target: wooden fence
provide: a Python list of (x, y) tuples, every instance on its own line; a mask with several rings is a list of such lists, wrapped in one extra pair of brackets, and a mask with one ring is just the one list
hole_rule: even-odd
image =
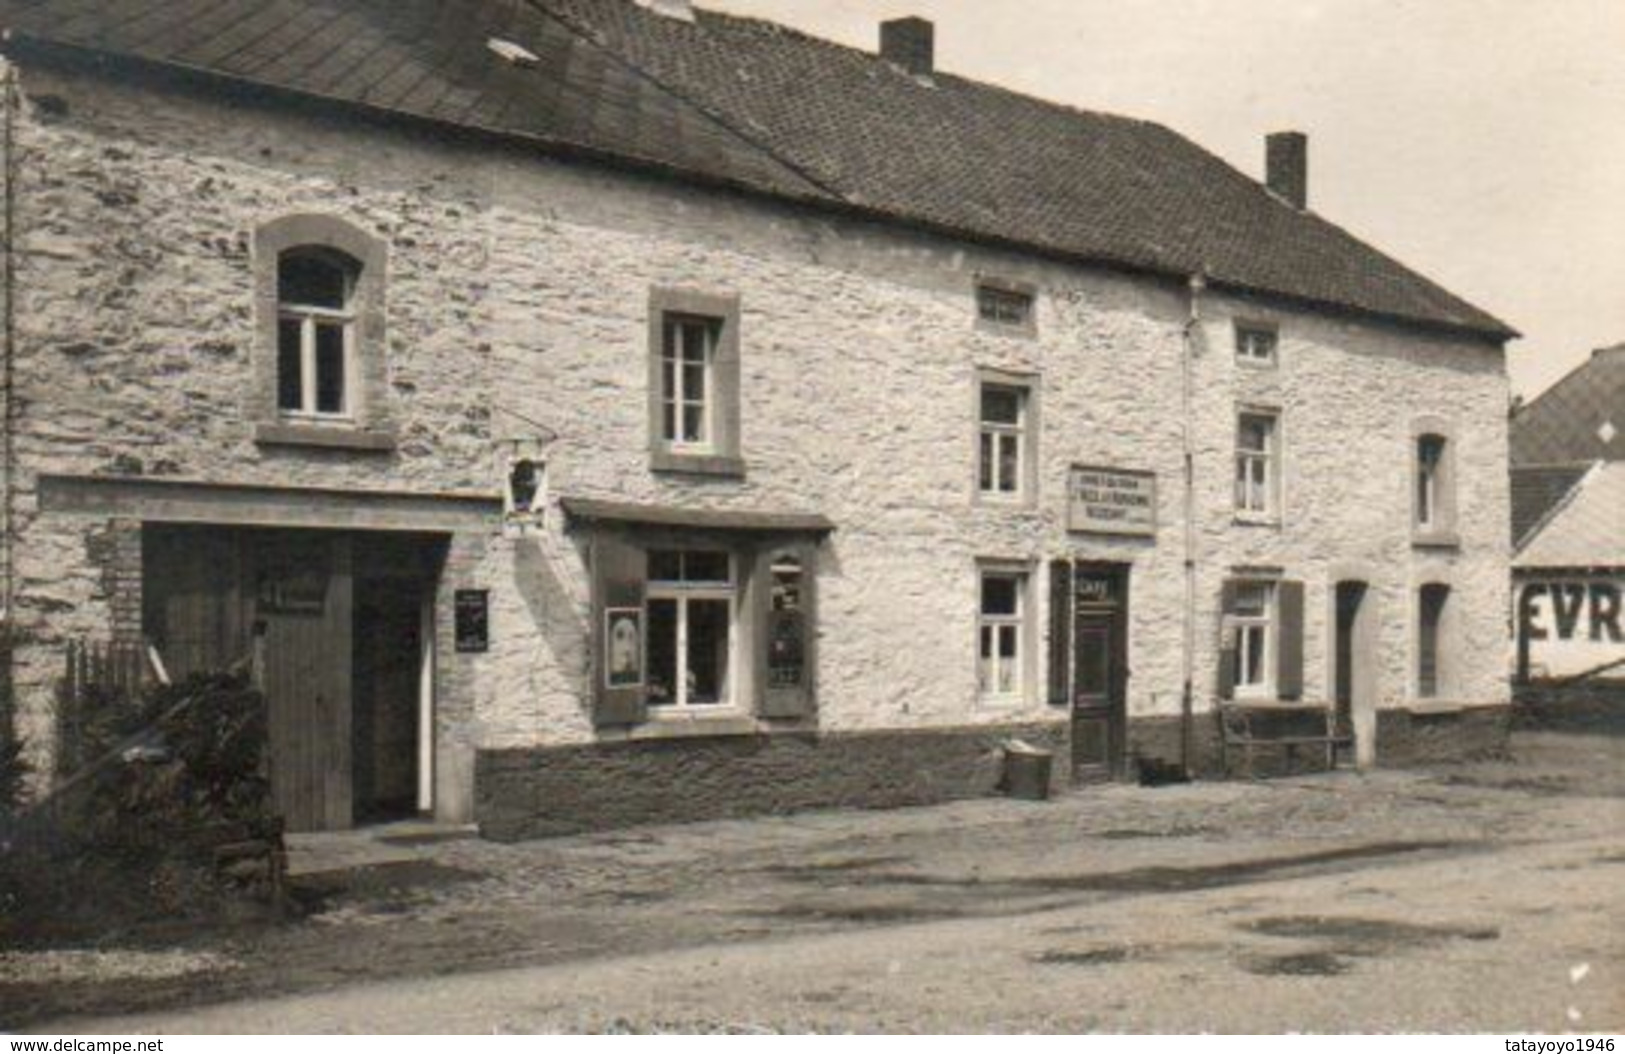
[(65, 775), (76, 770), (86, 761), (87, 732), (95, 723), (112, 716), (107, 710), (131, 710), (136, 706), (150, 673), (146, 646), (138, 643), (78, 640), (68, 642), (65, 649), (65, 669), (58, 696), (58, 732), (57, 771)]

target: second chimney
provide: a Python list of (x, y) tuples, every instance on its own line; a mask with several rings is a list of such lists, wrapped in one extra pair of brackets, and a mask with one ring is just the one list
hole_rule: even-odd
[(909, 73), (918, 76), (928, 76), (933, 72), (934, 58), (934, 25), (929, 21), (915, 16), (881, 22), (880, 28), (880, 55)]
[(1287, 131), (1269, 134), (1266, 138), (1266, 186), (1301, 212), (1307, 205), (1308, 151), (1307, 136), (1301, 132)]

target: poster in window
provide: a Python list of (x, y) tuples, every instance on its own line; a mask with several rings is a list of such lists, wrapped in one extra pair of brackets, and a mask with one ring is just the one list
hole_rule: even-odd
[(643, 685), (642, 610), (638, 608), (610, 608), (605, 611), (606, 686), (612, 688), (630, 688)]
[(489, 649), (489, 594), (487, 590), (475, 589), (461, 589), (454, 592), (454, 626), (455, 648), (458, 653), (483, 653)]
[(802, 685), (804, 665), (803, 628), (802, 615), (798, 610), (773, 610), (770, 620), (769, 641), (768, 682), (770, 688), (794, 688)]

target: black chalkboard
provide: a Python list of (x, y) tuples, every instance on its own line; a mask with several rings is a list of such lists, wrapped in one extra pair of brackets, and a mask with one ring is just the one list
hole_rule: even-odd
[(475, 653), (487, 651), (489, 646), (489, 595), (487, 590), (460, 589), (456, 591), (454, 599), (455, 617), (455, 648), (458, 653)]

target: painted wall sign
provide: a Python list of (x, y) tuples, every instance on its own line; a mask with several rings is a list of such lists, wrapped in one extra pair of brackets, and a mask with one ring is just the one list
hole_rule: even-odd
[(1625, 578), (1544, 579), (1534, 578), (1519, 582), (1517, 608), (1520, 652), (1527, 663), (1527, 674), (1536, 677), (1562, 677), (1586, 673), (1625, 658)]
[(485, 653), (489, 647), (489, 594), (487, 590), (459, 589), (454, 593), (454, 630), (456, 651), (460, 653)]
[(1068, 482), (1068, 527), (1069, 531), (1151, 536), (1156, 530), (1156, 476), (1151, 472), (1073, 465)]

